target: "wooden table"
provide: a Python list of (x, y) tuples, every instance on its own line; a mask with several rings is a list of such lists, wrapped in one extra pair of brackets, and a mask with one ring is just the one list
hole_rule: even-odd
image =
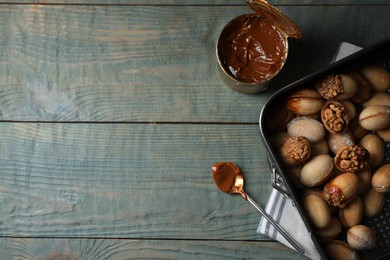
[[(266, 152), (262, 144), (257, 123), (262, 106), (273, 90), (257, 95), (246, 95), (234, 92), (225, 86), (219, 77), (215, 55), (216, 38), (225, 24), (238, 15), (252, 12), (243, 0), (127, 0), (30, 0), (8, 0), (0, 5), (0, 117), (0, 168), (0, 259), (117, 259), (140, 258), (219, 259), (237, 258), (278, 259), (301, 259), (300, 255), (273, 240), (255, 233), (261, 216), (249, 203), (239, 197), (221, 193), (215, 186), (211, 177), (211, 164), (218, 161), (235, 161), (245, 173), (247, 191), (261, 206), (265, 206), (271, 187)], [(328, 65), (340, 42), (347, 41), (364, 47), (390, 36), (389, 16), (390, 4), (388, 0), (281, 0), (272, 2), (302, 29), (303, 39), (290, 41), (290, 56), (287, 64), (272, 88), (278, 88)]]

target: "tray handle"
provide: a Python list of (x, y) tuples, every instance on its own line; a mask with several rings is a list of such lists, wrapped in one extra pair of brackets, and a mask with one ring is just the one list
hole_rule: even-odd
[(291, 198), (291, 193), (286, 186), (284, 181), (283, 179), (278, 172), (276, 168), (272, 162), (272, 161), (268, 156), (268, 163), (271, 170), (272, 171), (271, 176), (272, 184), (273, 188), (274, 188), (285, 196), (289, 198)]

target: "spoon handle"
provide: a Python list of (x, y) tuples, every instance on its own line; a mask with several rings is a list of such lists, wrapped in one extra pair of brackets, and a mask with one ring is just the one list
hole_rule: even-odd
[(245, 193), (247, 201), (251, 203), (263, 216), (268, 222), (272, 224), (279, 233), (296, 249), (299, 253), (304, 254), (305, 251), (304, 250), (295, 239), (290, 236), (283, 228), (282, 226), (281, 226), (262, 208), (247, 194)]

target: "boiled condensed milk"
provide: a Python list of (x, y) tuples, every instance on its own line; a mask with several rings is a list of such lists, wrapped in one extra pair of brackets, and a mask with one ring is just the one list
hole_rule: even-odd
[(297, 26), (287, 17), (278, 10), (263, 0), (247, 0), (248, 5), (257, 13), (242, 15), (230, 21), (223, 29), (219, 37), (216, 50), (218, 62), (221, 70), (221, 75), (226, 85), (237, 91), (249, 94), (256, 94), (266, 89), (268, 84), (280, 71), (283, 67), (286, 61), (288, 52), (288, 37), (301, 38), (301, 32)]

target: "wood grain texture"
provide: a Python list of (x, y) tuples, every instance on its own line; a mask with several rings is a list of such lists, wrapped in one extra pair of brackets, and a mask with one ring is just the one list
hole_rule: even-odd
[(86, 237), (169, 238), (192, 239), (217, 239), (252, 240), (263, 239), (256, 232), (260, 215), (251, 205), (240, 197), (223, 193), (216, 188), (211, 177), (211, 164), (217, 161), (234, 161), (241, 166), (247, 179), (246, 189), (260, 205), (265, 205), (270, 189), (270, 171), (265, 164), (266, 156), (260, 140), (257, 126), (211, 125), (97, 124), (74, 124), (0, 123), (1, 138), (0, 165), (2, 171), (0, 178), (0, 236), (47, 237)]
[[(215, 42), (222, 27), (231, 19), (243, 13), (251, 12), (247, 6), (88, 6), (0, 5), (0, 59), (0, 116), (1, 120), (46, 121), (159, 122), (257, 122), (260, 109), (269, 94), (250, 96), (237, 93), (225, 87), (219, 77), (215, 54)], [(280, 6), (282, 10), (300, 26), (304, 36), (303, 40), (291, 41), (289, 59), (285, 68), (273, 85), (276, 89), (328, 64), (340, 41), (348, 41), (365, 47), (390, 35), (390, 27), (386, 25), (390, 6), (374, 6), (369, 7), (359, 6)]]
[(18, 238), (8, 239), (2, 238), (0, 241), (0, 252), (4, 252), (1, 259), (56, 260), (72, 260), (85, 259), (96, 260), (115, 259), (117, 260), (132, 259), (238, 259), (273, 259), (276, 257), (286, 259), (303, 259), (298, 254), (280, 244), (269, 242), (251, 242), (227, 241), (163, 240), (121, 240), (113, 239), (109, 240), (95, 239), (22, 239)]
[[(60, 4), (83, 5), (210, 5), (246, 5), (245, 0), (147, 0), (149, 1), (141, 0), (109, 0), (111, 1), (103, 0), (0, 0), (0, 3), (30, 4)], [(331, 4), (342, 5), (358, 5), (362, 4), (369, 5), (385, 4), (389, 4), (387, 0), (370, 0), (372, 1), (364, 0), (268, 0), (268, 2), (276, 6), (279, 5), (327, 5)]]

